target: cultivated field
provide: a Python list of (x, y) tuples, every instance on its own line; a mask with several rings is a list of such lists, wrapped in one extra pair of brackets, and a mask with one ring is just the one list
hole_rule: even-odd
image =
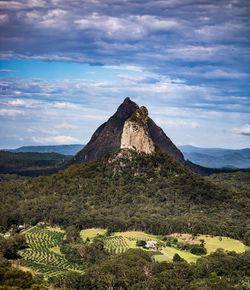
[[(85, 240), (87, 236), (91, 240), (100, 235), (104, 235), (104, 243), (106, 248), (109, 252), (113, 254), (117, 254), (125, 252), (128, 248), (140, 248), (136, 246), (136, 241), (141, 240), (150, 241), (148, 240), (153, 240), (157, 241), (161, 253), (154, 256), (155, 260), (160, 262), (163, 261), (172, 261), (173, 257), (177, 252), (180, 256), (188, 262), (195, 262), (200, 256), (195, 255), (187, 251), (181, 250), (171, 247), (166, 246), (161, 236), (157, 236), (140, 231), (135, 231), (117, 232), (113, 233), (110, 237), (105, 237), (106, 230), (93, 228), (94, 229), (88, 229), (81, 231), (81, 237)], [(239, 253), (245, 251), (245, 247), (243, 243), (237, 240), (232, 239), (225, 237), (214, 237), (207, 235), (199, 235), (193, 239), (192, 235), (186, 234), (173, 234), (172, 237), (176, 237), (180, 241), (186, 243), (190, 243), (199, 244), (202, 238), (205, 242), (205, 247), (207, 250), (208, 254), (220, 248), (224, 249), (226, 251), (235, 251)]]
[(26, 238), (29, 248), (23, 250), (19, 252), (23, 259), (26, 265), (36, 272), (42, 274), (46, 277), (51, 277), (61, 275), (68, 271), (79, 271), (83, 270), (80, 266), (72, 263), (68, 261), (60, 251), (59, 245), (64, 237), (65, 233), (57, 228), (43, 228), (35, 226), (23, 232)]
[[(60, 250), (60, 245), (66, 234), (60, 228), (42, 227), (36, 226), (22, 232), (26, 238), (29, 248), (20, 251), (20, 253), (26, 266), (38, 273), (42, 274), (48, 278), (62, 275), (69, 271), (83, 271), (83, 267), (77, 264), (72, 263), (66, 259)], [(109, 236), (106, 234), (107, 230), (99, 228), (93, 228), (89, 229), (81, 230), (80, 236), (84, 242), (89, 241), (91, 242), (94, 238), (99, 236), (103, 239), (106, 250), (113, 254), (118, 254), (123, 253), (130, 248), (140, 248), (135, 244), (139, 240), (149, 241), (152, 240), (157, 241), (158, 247), (157, 249), (150, 249), (150, 251), (157, 251), (159, 254), (154, 255), (155, 260), (160, 262), (165, 261), (171, 261), (176, 252), (177, 253), (188, 262), (194, 262), (200, 257), (187, 251), (177, 249), (173, 247), (166, 246), (166, 242), (162, 240), (163, 237), (154, 235), (139, 231), (116, 232)], [(199, 243), (202, 238), (205, 242), (205, 246), (209, 254), (219, 248), (229, 251), (243, 252), (245, 251), (245, 247), (243, 243), (239, 241), (224, 237), (214, 237), (206, 235), (200, 235), (195, 237), (195, 238), (187, 234), (174, 234), (170, 236), (177, 238), (180, 241), (186, 243)]]

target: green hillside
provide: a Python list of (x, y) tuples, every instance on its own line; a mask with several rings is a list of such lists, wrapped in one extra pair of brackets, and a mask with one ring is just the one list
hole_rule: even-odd
[(17, 153), (5, 151), (0, 151), (0, 173), (12, 173), (24, 175), (41, 175), (44, 173), (49, 172), (54, 169), (59, 168), (70, 160), (72, 158), (69, 156), (67, 156), (56, 153), (41, 153), (19, 152)]
[(0, 188), (2, 202), (0, 206), (0, 223), (4, 229), (14, 224), (35, 224), (40, 221), (45, 221), (51, 224), (57, 224), (63, 227), (73, 224), (80, 228), (100, 227), (118, 231), (122, 231), (132, 229), (146, 231), (155, 234), (168, 234), (176, 232), (221, 235), (244, 240), (249, 233), (247, 228), (249, 224), (249, 206), (247, 202), (247, 197), (230, 189), (225, 189), (200, 176), (193, 173), (178, 164), (167, 155), (160, 153), (150, 156), (141, 155), (131, 152), (128, 156), (120, 157), (115, 156), (87, 163), (74, 165), (62, 172), (51, 176), (1, 183)]

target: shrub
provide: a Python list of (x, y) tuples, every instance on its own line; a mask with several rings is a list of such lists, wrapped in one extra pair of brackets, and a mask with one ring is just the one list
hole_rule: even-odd
[(185, 261), (180, 255), (176, 253), (173, 257), (173, 262), (185, 262)]
[(136, 245), (136, 246), (145, 247), (146, 243), (146, 241), (142, 240), (137, 240)]
[(190, 248), (190, 253), (194, 254), (195, 255), (206, 255), (207, 253), (207, 251), (205, 247), (198, 245), (193, 245), (191, 249)]

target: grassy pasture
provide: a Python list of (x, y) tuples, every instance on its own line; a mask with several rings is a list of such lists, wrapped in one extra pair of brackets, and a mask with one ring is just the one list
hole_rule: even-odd
[(205, 246), (208, 252), (208, 254), (215, 251), (220, 248), (224, 249), (226, 251), (234, 251), (238, 253), (244, 252), (246, 248), (244, 244), (241, 241), (233, 239), (226, 237), (213, 236), (205, 235), (199, 235), (194, 238), (189, 234), (174, 234), (170, 236), (176, 237), (179, 241), (181, 241), (187, 243), (194, 243), (199, 244), (202, 238), (205, 242)]
[(86, 240), (88, 237), (90, 240), (98, 236), (99, 235), (104, 235), (107, 231), (107, 229), (97, 228), (88, 228), (90, 229), (85, 229), (80, 232), (80, 235), (83, 240)]
[(194, 262), (199, 258), (199, 256), (191, 254), (190, 252), (179, 250), (172, 247), (164, 247), (161, 251), (162, 255), (156, 255), (154, 256), (155, 260), (159, 262), (166, 261), (172, 261), (173, 257), (176, 253), (178, 254), (189, 263)]
[[(25, 235), (29, 248), (21, 251), (20, 252), (26, 267), (29, 267), (32, 271), (43, 274), (46, 278), (63, 275), (68, 271), (83, 271), (84, 268), (67, 260), (60, 250), (60, 243), (65, 237), (65, 232), (59, 228), (45, 227), (40, 227), (36, 226), (21, 232)], [(130, 248), (138, 248), (136, 245), (136, 241), (141, 240), (156, 240), (160, 246), (159, 250), (161, 253), (154, 256), (155, 260), (160, 262), (165, 261), (171, 261), (175, 253), (177, 253), (188, 262), (195, 262), (200, 257), (185, 251), (176, 249), (172, 247), (163, 246), (166, 244), (161, 239), (161, 237), (139, 231), (128, 231), (124, 232), (116, 232), (109, 236), (104, 236), (104, 244), (106, 249), (113, 254), (119, 254), (124, 252)], [(178, 240), (187, 243), (200, 243), (201, 238), (205, 240), (205, 246), (208, 250), (208, 254), (219, 248), (229, 251), (244, 252), (245, 248), (244, 244), (239, 241), (224, 237), (214, 237), (206, 235), (200, 235), (194, 238), (190, 235), (186, 234), (173, 234)], [(99, 235), (104, 235), (107, 231), (106, 229), (96, 228), (82, 230), (80, 234), (83, 240), (89, 239), (92, 240)]]
[(208, 253), (214, 252), (216, 249), (221, 248), (227, 251), (234, 251), (238, 253), (244, 252), (246, 248), (244, 244), (241, 241), (225, 237), (220, 237), (216, 236), (214, 237), (203, 235), (199, 235), (198, 238), (200, 239), (204, 239), (205, 241), (205, 246), (207, 249)]

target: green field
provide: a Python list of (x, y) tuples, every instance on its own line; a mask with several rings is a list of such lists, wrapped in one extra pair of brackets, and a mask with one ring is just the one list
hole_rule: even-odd
[(186, 260), (186, 261), (190, 263), (192, 262), (196, 262), (197, 260), (200, 256), (194, 255), (189, 252), (185, 251), (183, 251), (176, 249), (172, 247), (164, 247), (161, 251), (162, 255), (156, 255), (154, 256), (155, 260), (159, 262), (168, 261), (172, 261), (173, 257), (176, 253), (180, 255), (179, 256)]
[(208, 253), (214, 252), (216, 249), (221, 248), (227, 251), (234, 251), (238, 253), (244, 252), (246, 248), (244, 244), (241, 241), (225, 237), (219, 237), (217, 236), (213, 237), (205, 235), (199, 235), (198, 238), (200, 239), (204, 239), (205, 241), (205, 246), (207, 249)]
[[(114, 233), (114, 237), (118, 235), (126, 239), (130, 242), (130, 248), (136, 248), (136, 241), (139, 240), (146, 240), (144, 241), (154, 240), (158, 242), (158, 244), (160, 244), (164, 243), (159, 236), (154, 235), (150, 234), (140, 231), (128, 231), (124, 232), (118, 232)], [(172, 261), (174, 254), (177, 253), (184, 259), (189, 262), (195, 262), (199, 257), (188, 252), (179, 250), (172, 247), (168, 247), (164, 246), (166, 247), (160, 247), (160, 250), (161, 254), (157, 255), (154, 256), (155, 260), (160, 262), (163, 261)]]
[(80, 235), (83, 240), (90, 239), (90, 240), (100, 235), (104, 235), (107, 231), (106, 229), (98, 228), (89, 228), (91, 229), (86, 229), (81, 231), (80, 234)]
[(180, 241), (188, 243), (198, 243), (202, 238), (205, 242), (205, 246), (208, 252), (208, 254), (215, 251), (220, 248), (224, 249), (226, 251), (234, 251), (238, 253), (244, 252), (246, 250), (246, 246), (240, 241), (235, 239), (232, 239), (227, 237), (223, 237), (206, 235), (199, 235), (195, 237), (193, 237), (189, 234), (173, 234), (172, 237), (175, 237)]
[[(25, 265), (37, 273), (43, 274), (46, 278), (63, 275), (68, 271), (77, 271), (79, 272), (84, 270), (82, 266), (72, 263), (66, 259), (60, 250), (61, 241), (65, 238), (65, 232), (59, 228), (51, 227), (42, 227), (36, 226), (22, 232), (25, 235), (29, 248), (22, 250), (19, 252), (23, 259)], [(158, 251), (161, 253), (154, 256), (155, 260), (160, 262), (165, 261), (171, 261), (176, 252), (177, 253), (188, 262), (195, 262), (200, 256), (194, 255), (187, 251), (179, 250), (173, 247), (165, 246), (165, 242), (161, 239), (162, 237), (139, 231), (116, 232), (109, 236), (105, 236), (107, 229), (95, 228), (87, 229), (81, 231), (80, 235), (84, 242), (88, 238), (91, 242), (95, 237), (102, 236), (106, 250), (112, 254), (118, 254), (123, 253), (130, 248), (138, 248), (135, 243), (139, 240), (146, 240), (144, 241), (154, 240), (158, 242), (159, 247)], [(235, 251), (239, 253), (245, 251), (245, 247), (243, 243), (239, 241), (224, 237), (214, 237), (207, 235), (200, 235), (195, 237), (195, 238), (187, 234), (173, 234), (172, 236), (185, 243), (199, 243), (201, 239), (204, 239), (206, 248), (209, 254), (219, 248), (221, 248), (227, 251)]]
[[(154, 256), (155, 260), (160, 262), (165, 261), (172, 261), (173, 257), (177, 252), (180, 256), (188, 262), (195, 262), (200, 256), (195, 255), (187, 251), (180, 250), (173, 247), (161, 246), (165, 243), (161, 239), (161, 237), (140, 231), (127, 231), (125, 232), (115, 232), (109, 237), (104, 237), (104, 241), (105, 247), (109, 252), (113, 254), (117, 254), (125, 252), (128, 248), (140, 248), (136, 246), (136, 241), (141, 240), (150, 241), (148, 240), (153, 240), (157, 241), (160, 246), (159, 251), (160, 249), (161, 254)], [(239, 253), (245, 251), (245, 247), (243, 243), (237, 240), (232, 239), (225, 237), (214, 237), (207, 235), (198, 235), (194, 240), (190, 234), (175, 234), (170, 236), (176, 237), (180, 241), (187, 243), (200, 243), (200, 239), (204, 239), (206, 248), (208, 253), (209, 254), (217, 249), (221, 248), (227, 251), (234, 251)], [(81, 231), (81, 237), (85, 240), (88, 236), (90, 240), (98, 236), (106, 233), (105, 229), (96, 228), (92, 228)]]
[(32, 269), (34, 272), (42, 274), (46, 277), (52, 277), (61, 275), (68, 271), (81, 271), (84, 269), (80, 266), (72, 263), (68, 261), (60, 251), (60, 243), (66, 234), (58, 228), (43, 228), (36, 226), (23, 232), (26, 238), (29, 248), (22, 250), (19, 252), (23, 259), (25, 265)]

